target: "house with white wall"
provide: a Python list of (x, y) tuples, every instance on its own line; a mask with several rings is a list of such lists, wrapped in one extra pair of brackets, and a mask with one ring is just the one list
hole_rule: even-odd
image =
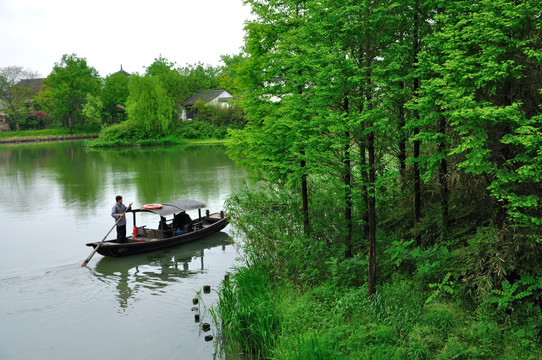
[(206, 105), (210, 105), (217, 106), (223, 108), (228, 108), (232, 106), (230, 101), (234, 99), (233, 95), (224, 89), (206, 89), (204, 90), (200, 90), (186, 100), (182, 102), (181, 106), (182, 110), (181, 119), (184, 120), (192, 120), (196, 112), (194, 106), (197, 101), (203, 101)]

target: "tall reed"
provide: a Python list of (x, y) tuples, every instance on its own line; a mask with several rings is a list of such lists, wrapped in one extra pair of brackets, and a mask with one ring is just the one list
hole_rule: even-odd
[(274, 348), (281, 322), (278, 313), (275, 308), (275, 303), (271, 291), (271, 281), (261, 266), (254, 265), (238, 268), (230, 281), (225, 281), (220, 291), (217, 306), (211, 312), (216, 323), (220, 329), (227, 346), (223, 346), (224, 351), (230, 352), (234, 355), (241, 353), (250, 358), (263, 359), (269, 358)]

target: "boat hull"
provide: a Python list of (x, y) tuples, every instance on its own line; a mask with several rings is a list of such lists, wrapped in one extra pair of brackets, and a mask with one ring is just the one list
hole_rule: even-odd
[(127, 243), (117, 243), (116, 240), (111, 240), (105, 241), (99, 246), (100, 242), (87, 243), (86, 245), (94, 248), (98, 247), (97, 252), (103, 256), (118, 257), (142, 253), (161, 249), (171, 247), (190, 242), (203, 238), (220, 231), (225, 228), (229, 221), (227, 217), (224, 218), (210, 224), (202, 228), (184, 234), (161, 239), (153, 239), (152, 241), (138, 242), (129, 237)]

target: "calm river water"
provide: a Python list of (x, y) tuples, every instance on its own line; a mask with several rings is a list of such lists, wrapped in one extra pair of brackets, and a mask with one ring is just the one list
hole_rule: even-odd
[[(105, 258), (96, 253), (86, 269), (79, 266), (92, 250), (84, 243), (101, 240), (114, 223), (110, 213), (116, 194), (123, 195), (125, 203), (134, 202), (134, 206), (185, 198), (204, 201), (212, 212), (222, 209), (228, 195), (244, 188), (244, 172), (229, 159), (221, 146), (176, 147), (140, 149), (90, 150), (83, 147), (81, 142), (60, 142), (32, 145), (0, 146), (0, 359), (133, 359), (215, 359), (215, 344), (204, 340), (205, 335), (214, 333), (214, 325), (209, 333), (202, 332), (201, 322), (211, 323), (210, 315), (205, 311), (216, 299), (216, 291), (225, 275), (236, 263), (239, 247), (230, 236), (230, 225), (220, 233), (201, 241), (165, 250), (122, 258)], [(211, 294), (201, 293), (200, 310), (194, 310), (192, 300), (204, 285), (211, 285)], [(157, 226), (158, 218), (138, 220), (138, 225)], [(195, 313), (202, 314), (200, 323), (195, 323)], [(132, 219), (129, 215), (127, 230), (131, 229)]]

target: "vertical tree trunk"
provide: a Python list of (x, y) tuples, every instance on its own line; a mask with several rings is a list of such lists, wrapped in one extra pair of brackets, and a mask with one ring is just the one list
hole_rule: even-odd
[(71, 113), (72, 112), (68, 113), (68, 120), (69, 132), (70, 134), (74, 133), (72, 131), (72, 124)]
[[(345, 244), (346, 248), (345, 253), (345, 258), (352, 258), (352, 206), (351, 175), (350, 143), (350, 133), (347, 129), (345, 132), (344, 156), (343, 163), (344, 168), (343, 173), (345, 204), (345, 210), (344, 214), (345, 218)], [(344, 109), (348, 118), (349, 106), (348, 97), (344, 97)]]
[(367, 169), (367, 153), (366, 155), (367, 149), (364, 143), (359, 144), (360, 148), (360, 158), (362, 173), (361, 171), (362, 185), (362, 190), (364, 202), (366, 206), (364, 207), (364, 211), (362, 215), (364, 225), (363, 226), (363, 239), (369, 239), (369, 219), (368, 212), (369, 196), (368, 189), (367, 185), (369, 180)]
[[(309, 209), (308, 208), (308, 194), (307, 177), (305, 169), (306, 165), (305, 160), (301, 160), (302, 174), (301, 180), (302, 202), (303, 223), (304, 225), (304, 233), (306, 237), (310, 237)], [(301, 153), (304, 155), (304, 152)]]
[[(421, 180), (419, 167), (420, 145), (420, 140), (414, 140), (414, 147), (413, 151), (414, 163), (414, 224), (417, 225), (421, 218)], [(414, 11), (414, 26), (413, 33), (414, 37), (413, 42), (414, 68), (418, 62), (419, 42), (419, 16), (417, 2)], [(419, 89), (419, 79), (417, 74), (413, 80), (413, 88), (414, 96), (417, 96)], [(418, 122), (419, 118), (419, 113), (414, 110), (414, 121)], [(417, 232), (416, 234), (416, 241), (418, 245), (421, 245), (421, 238)], [(419, 129), (417, 125), (413, 131), (415, 136), (419, 134)]]
[[(449, 193), (447, 183), (447, 160), (444, 155), (440, 164), (439, 174), (440, 190), (441, 214), (440, 235), (440, 239), (441, 243), (445, 241), (447, 232), (448, 224), (448, 214), (449, 210), (448, 206), (449, 198)], [(439, 120), (439, 132), (441, 135), (441, 139), (438, 145), (438, 149), (439, 153), (444, 154), (446, 150), (445, 138), (446, 124), (446, 119), (442, 115)]]
[[(406, 166), (406, 140), (405, 127), (406, 123), (405, 118), (405, 113), (404, 109), (405, 103), (402, 98), (399, 103), (398, 109), (399, 125), (399, 132), (400, 136), (399, 141), (399, 160), (400, 170), (401, 186), (404, 191), (405, 178)], [(399, 86), (402, 91), (404, 88), (404, 82), (401, 81)]]
[(376, 180), (375, 163), (374, 132), (371, 131), (368, 137), (369, 176), (369, 186), (368, 209), (369, 231), (369, 243), (368, 266), (368, 295), (371, 296), (375, 293), (376, 289), (376, 213), (376, 205), (375, 188), (374, 188)]
[[(375, 294), (376, 288), (376, 206), (375, 189), (376, 179), (375, 160), (374, 137), (374, 132), (373, 123), (369, 124), (371, 128), (367, 138), (368, 162), (368, 224), (369, 232), (368, 241), (369, 245), (368, 262), (368, 295), (371, 296)], [(370, 45), (371, 47), (369, 26), (367, 26), (365, 36), (365, 49), (366, 55), (365, 59), (366, 77), (366, 93), (367, 111), (372, 111), (372, 91), (371, 64)], [(369, 18), (368, 8), (365, 19)]]

